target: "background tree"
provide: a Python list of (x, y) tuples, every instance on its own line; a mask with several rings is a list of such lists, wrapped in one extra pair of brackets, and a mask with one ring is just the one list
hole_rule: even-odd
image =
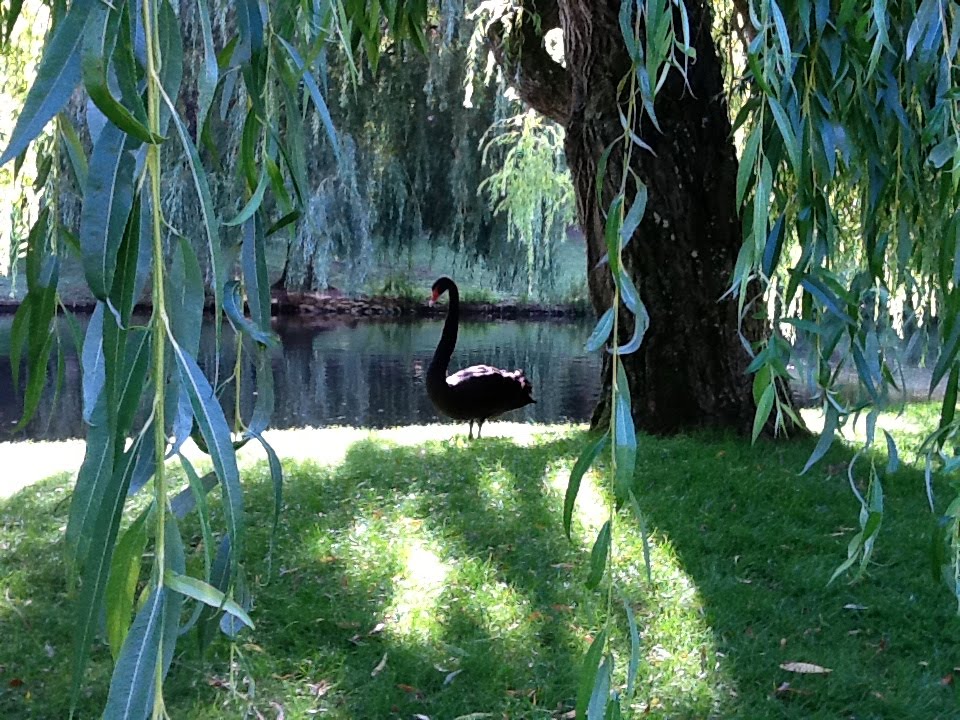
[[(589, 344), (598, 348), (614, 335), (608, 386), (597, 420), (610, 416), (610, 428), (576, 465), (580, 474), (611, 438), (615, 505), (592, 553), (593, 583), (603, 577), (617, 506), (632, 500), (635, 425), (660, 433), (707, 425), (759, 432), (769, 420), (783, 428), (793, 417), (783, 386), (791, 362), (805, 353), (819, 389), (827, 426), (810, 462), (823, 455), (840, 425), (862, 413), (867, 421), (866, 451), (874, 441), (877, 415), (898, 390), (897, 306), (937, 308), (940, 348), (931, 384), (947, 379), (940, 426), (925, 444), (931, 510), (938, 509), (933, 472), (953, 473), (960, 341), (957, 247), (960, 140), (956, 90), (960, 8), (949, 0), (779, 3), (763, 0), (737, 9), (747, 44), (742, 109), (733, 125), (746, 131), (742, 162), (737, 166), (710, 8), (703, 0), (530, 0), (488, 4), (493, 50), (523, 99), (566, 128), (566, 154), (587, 239), (591, 295), (602, 318)], [(12, 360), (28, 359), (26, 416), (30, 415), (51, 352), (60, 260), (77, 252), (98, 306), (83, 343), (87, 453), (73, 497), (67, 535), (71, 563), (81, 580), (74, 687), (78, 689), (90, 640), (104, 605), (117, 661), (107, 715), (135, 705), (139, 716), (162, 714), (162, 680), (172, 657), (182, 602), (193, 602), (203, 631), (218, 621), (227, 633), (250, 619), (242, 569), (243, 503), (232, 443), (262, 438), (271, 404), (269, 363), (258, 367), (258, 404), (251, 417), (229, 428), (213, 393), (221, 378), (204, 378), (194, 359), (203, 298), (200, 260), (162, 207), (162, 152), (176, 143), (185, 158), (185, 186), (196, 195), (217, 324), (225, 313), (248, 349), (262, 359), (269, 343), (265, 239), (308, 210), (309, 189), (302, 163), (304, 105), (313, 102), (336, 159), (345, 154), (313, 70), (328, 37), (341, 38), (374, 69), (380, 60), (385, 35), (425, 50), (431, 10), (426, 2), (293, 6), (238, 3), (227, 45), (216, 49), (200, 6), (204, 61), (193, 86), (183, 86), (180, 20), (167, 1), (106, 5), (79, 0), (54, 7), (54, 27), (25, 107), (0, 163), (16, 158), (64, 106), (80, 80), (104, 119), (89, 129), (94, 147), (88, 158), (60, 117), (55, 138), (70, 160), (65, 169), (83, 190), (77, 237), (63, 222), (52, 193), (28, 237), (25, 273), (29, 290), (12, 330)], [(198, 149), (216, 93), (243, 82), (242, 121), (237, 168), (241, 205), (217, 210)], [(840, 569), (867, 563), (883, 517), (882, 471), (873, 454), (858, 453), (850, 467), (851, 488), (862, 504), (861, 526)], [(216, 472), (175, 496), (165, 481), (164, 460), (191, 431), (211, 453)], [(940, 509), (934, 560), (960, 599), (960, 501)], [(590, 652), (578, 707), (604, 710), (614, 662), (601, 632)], [(176, 519), (194, 505), (206, 530), (203, 578), (187, 576)], [(150, 534), (154, 549), (147, 597), (130, 623), (133, 587), (124, 583)], [(153, 502), (117, 543), (119, 519), (128, 492), (152, 477)], [(216, 485), (223, 494), (224, 531), (217, 540), (201, 498)], [(143, 282), (151, 287), (153, 315), (146, 328), (131, 323), (132, 301)], [(863, 391), (851, 399), (833, 387), (845, 366), (853, 367)], [(564, 32), (563, 64), (547, 53), (543, 34), (556, 27)], [(132, 425), (145, 386), (148, 422)], [(279, 463), (264, 443), (276, 473), (277, 508), (280, 504)], [(887, 436), (891, 465), (897, 448)]]

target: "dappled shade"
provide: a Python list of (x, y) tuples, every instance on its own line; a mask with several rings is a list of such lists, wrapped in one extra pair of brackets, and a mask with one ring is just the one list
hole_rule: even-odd
[[(523, 718), (571, 709), (582, 652), (605, 618), (607, 595), (583, 589), (590, 544), (608, 511), (590, 473), (578, 499), (572, 545), (561, 533), (562, 495), (573, 456), (584, 441), (583, 433), (548, 434), (523, 445), (508, 438), (487, 438), (478, 443), (421, 441), (416, 428), (397, 444), (375, 435), (353, 444), (335, 466), (288, 462), (286, 506), (270, 572), (265, 561), (272, 504), (268, 469), (261, 464), (243, 471), (250, 493), (250, 580), (256, 586), (255, 631), (245, 631), (238, 646), (237, 698), (227, 691), (229, 647), (219, 640), (205, 664), (188, 641), (171, 672), (166, 698), (174, 718), (213, 718), (241, 712), (250, 691), (245, 674), (257, 683), (251, 703), (266, 714), (277, 701), (291, 718), (319, 709), (332, 718), (451, 717), (478, 711)], [(636, 487), (652, 533), (653, 583), (645, 575), (639, 530), (634, 522), (619, 522), (614, 542), (618, 591), (632, 604), (641, 632), (641, 663), (635, 711), (663, 718), (741, 717), (832, 718), (851, 713), (903, 718), (950, 717), (957, 692), (947, 681), (960, 647), (954, 610), (934, 582), (914, 570), (926, 560), (928, 539), (910, 531), (910, 518), (926, 512), (915, 488), (923, 479), (910, 468), (893, 475), (886, 492), (901, 511), (884, 520), (884, 541), (866, 581), (825, 586), (847, 543), (850, 498), (843, 471), (849, 452), (836, 447), (818, 469), (797, 477), (813, 441), (752, 447), (729, 437), (643, 438)], [(4, 717), (60, 717), (68, 700), (60, 681), (70, 664), (68, 603), (57, 543), (67, 504), (63, 476), (33, 487), (0, 504), (0, 585), (7, 601), (0, 604), (0, 653), (4, 667), (0, 712)], [(109, 653), (95, 648), (80, 716), (101, 706), (110, 670)], [(828, 676), (800, 675), (779, 668), (790, 661), (814, 663), (833, 670)], [(626, 626), (617, 595), (614, 647), (627, 651)], [(198, 527), (190, 520), (181, 528), (186, 542), (200, 553)]]

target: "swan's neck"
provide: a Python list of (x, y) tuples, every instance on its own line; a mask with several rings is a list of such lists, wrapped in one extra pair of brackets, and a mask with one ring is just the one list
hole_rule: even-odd
[(457, 341), (459, 318), (459, 295), (457, 287), (449, 289), (449, 305), (441, 337), (428, 370), (428, 376), (435, 376), (445, 380), (447, 369)]

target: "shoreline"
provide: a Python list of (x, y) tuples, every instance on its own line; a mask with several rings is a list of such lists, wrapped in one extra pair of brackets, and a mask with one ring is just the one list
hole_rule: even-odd
[[(314, 292), (296, 292), (274, 291), (271, 296), (271, 317), (291, 318), (336, 317), (364, 318), (423, 318), (444, 317), (447, 309), (446, 303), (433, 306), (426, 302), (403, 297), (334, 295)], [(588, 317), (591, 313), (588, 305), (568, 303), (544, 304), (504, 300), (495, 302), (479, 302), (461, 301), (461, 317), (500, 319), (555, 319)], [(91, 314), (97, 305), (91, 300), (66, 299), (62, 303), (63, 307), (78, 314)], [(0, 300), (0, 315), (13, 315), (20, 306), (20, 301)], [(149, 314), (152, 308), (151, 303), (138, 303), (134, 308), (137, 313)], [(211, 314), (214, 308), (208, 298), (204, 314)]]

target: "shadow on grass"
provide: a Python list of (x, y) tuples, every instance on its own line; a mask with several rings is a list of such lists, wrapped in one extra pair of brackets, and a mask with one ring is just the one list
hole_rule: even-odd
[[(955, 675), (960, 679), (960, 621), (948, 592), (930, 574), (930, 540), (934, 522), (927, 506), (921, 472), (907, 466), (884, 480), (886, 514), (867, 576), (856, 583), (850, 573), (827, 585), (833, 571), (846, 556), (846, 545), (857, 529), (859, 506), (848, 485), (846, 472), (851, 452), (839, 446), (806, 475), (799, 474), (813, 448), (816, 439), (781, 443), (761, 442), (754, 448), (741, 440), (701, 435), (692, 438), (648, 439), (639, 461), (636, 490), (654, 528), (656, 545), (669, 548), (695, 584), (727, 670), (736, 680), (736, 718), (913, 718), (928, 720), (960, 717)], [(796, 674), (780, 669), (781, 663), (807, 662), (830, 668), (830, 674)], [(869, 458), (858, 463), (859, 478), (869, 470)], [(883, 471), (887, 457), (877, 457), (878, 470)]]
[[(244, 473), (248, 489), (248, 574), (254, 587), (256, 630), (242, 637), (232, 674), (227, 643), (216, 642), (209, 662), (200, 661), (190, 635), (182, 640), (165, 695), (173, 717), (219, 717), (243, 714), (250, 706), (269, 713), (273, 701), (291, 718), (319, 711), (329, 717), (360, 718), (407, 717), (417, 713), (439, 718), (493, 711), (516, 717), (543, 717), (572, 707), (577, 668), (589, 627), (584, 627), (584, 609), (594, 610), (573, 570), (581, 568), (583, 549), (570, 545), (559, 528), (557, 495), (542, 483), (550, 462), (576, 453), (577, 440), (559, 439), (526, 450), (507, 440), (489, 439), (467, 445), (458, 440), (412, 447), (393, 446), (371, 440), (353, 444), (340, 466), (323, 468), (309, 463), (288, 466), (285, 505), (270, 578), (263, 560), (272, 516), (272, 501), (265, 467)], [(73, 608), (65, 589), (60, 540), (69, 504), (62, 480), (41, 482), (0, 504), (0, 584), (11, 600), (0, 603), (0, 717), (65, 717), (68, 708)], [(101, 644), (94, 652), (81, 703), (80, 717), (95, 716), (105, 700), (110, 670), (109, 654)], [(189, 519), (180, 527), (187, 546), (198, 544), (199, 531)], [(245, 681), (256, 681), (255, 693)]]
[[(263, 560), (273, 514), (269, 480), (262, 464), (245, 473), (248, 494), (248, 575), (254, 588), (256, 630), (243, 635), (234, 655), (222, 639), (201, 662), (190, 636), (184, 638), (167, 687), (167, 703), (174, 718), (239, 717), (254, 707), (268, 717), (309, 717), (316, 712), (331, 718), (452, 718), (477, 712), (513, 718), (553, 718), (572, 708), (581, 654), (606, 613), (606, 595), (582, 588), (595, 526), (568, 542), (561, 529), (562, 487), (585, 436), (576, 432), (523, 447), (499, 437), (399, 446), (373, 439), (352, 444), (340, 465), (291, 464), (271, 576)], [(653, 584), (643, 576), (639, 533), (632, 520), (622, 520), (616, 540), (618, 583), (637, 613), (644, 639), (636, 713), (661, 718), (956, 718), (957, 692), (947, 678), (960, 663), (959, 624), (949, 599), (925, 570), (927, 539), (916, 531), (928, 518), (918, 473), (904, 469), (886, 482), (888, 512), (870, 576), (861, 584), (825, 583), (842, 557), (859, 509), (842, 475), (845, 451), (836, 449), (810, 474), (798, 477), (812, 442), (749, 445), (737, 439), (699, 436), (642, 440), (636, 487), (653, 532)], [(0, 633), (0, 717), (64, 717), (69, 701), (71, 606), (65, 594), (59, 544), (67, 509), (62, 481), (46, 481), (0, 504)], [(94, 653), (79, 717), (95, 717), (104, 700), (110, 671), (109, 655), (101, 646)], [(779, 670), (781, 662), (812, 662), (832, 669), (829, 675), (803, 676)], [(200, 533), (188, 520), (181, 528), (186, 542), (193, 545)]]

